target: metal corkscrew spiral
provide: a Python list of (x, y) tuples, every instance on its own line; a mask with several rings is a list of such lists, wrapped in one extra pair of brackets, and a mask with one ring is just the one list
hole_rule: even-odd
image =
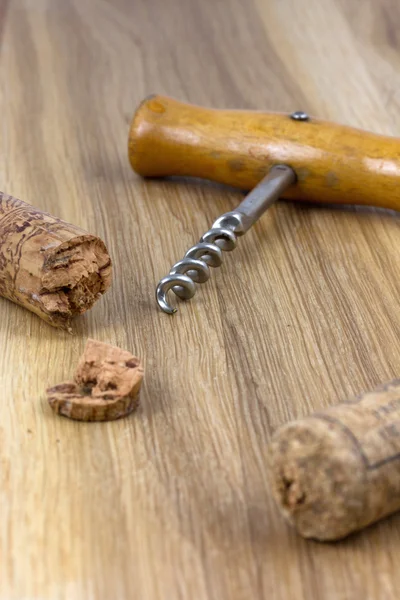
[(267, 175), (245, 198), (236, 210), (224, 214), (217, 219), (209, 230), (201, 237), (200, 242), (187, 251), (184, 258), (172, 267), (169, 274), (160, 281), (156, 290), (156, 298), (160, 309), (169, 314), (177, 313), (177, 308), (172, 307), (167, 300), (167, 294), (171, 290), (181, 299), (186, 300), (190, 299), (196, 294), (196, 284), (206, 283), (210, 276), (210, 268), (219, 267), (222, 263), (223, 251), (231, 251), (237, 246), (237, 237), (243, 235), (282, 194), (288, 187), (295, 183), (296, 179), (295, 173), (288, 165), (277, 165), (272, 168)]

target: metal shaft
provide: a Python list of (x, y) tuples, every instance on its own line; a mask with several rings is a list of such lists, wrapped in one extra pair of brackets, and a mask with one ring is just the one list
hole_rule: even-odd
[(285, 165), (277, 165), (272, 168), (264, 179), (250, 192), (236, 209), (247, 217), (246, 230), (253, 225), (272, 204), (277, 201), (285, 190), (296, 181), (296, 176), (294, 170)]
[(188, 250), (184, 258), (173, 266), (168, 276), (163, 278), (158, 284), (156, 292), (157, 303), (162, 310), (169, 314), (175, 313), (177, 309), (169, 305), (166, 294), (171, 290), (182, 299), (189, 299), (193, 297), (196, 291), (196, 283), (203, 283), (208, 280), (210, 274), (209, 267), (219, 267), (222, 263), (222, 251), (230, 251), (236, 247), (236, 237), (244, 234), (283, 193), (287, 188), (296, 182), (296, 174), (288, 165), (277, 165), (272, 168), (267, 175), (245, 198), (235, 210), (224, 214), (215, 221), (210, 230), (203, 235), (199, 243)]
[(255, 223), (270, 206), (278, 200), (287, 188), (296, 182), (296, 175), (292, 168), (286, 165), (275, 165), (255, 188), (250, 192), (233, 212), (234, 214), (238, 213), (242, 216), (240, 230), (234, 231), (239, 235), (246, 233), (251, 226)]

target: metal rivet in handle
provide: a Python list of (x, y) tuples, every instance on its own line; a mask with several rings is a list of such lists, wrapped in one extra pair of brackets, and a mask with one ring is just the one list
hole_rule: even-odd
[(297, 110), (289, 116), (291, 117), (290, 118), (294, 120), (292, 121), (309, 121), (310, 119), (310, 115), (309, 115), (303, 110)]
[(294, 111), (290, 116), (290, 118), (296, 121), (308, 121), (310, 118), (308, 114), (306, 112), (302, 111)]

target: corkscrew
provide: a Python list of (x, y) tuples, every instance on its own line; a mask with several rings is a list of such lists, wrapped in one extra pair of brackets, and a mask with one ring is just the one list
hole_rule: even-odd
[(234, 211), (228, 212), (220, 216), (206, 233), (201, 237), (200, 242), (187, 251), (184, 258), (172, 267), (169, 274), (160, 281), (156, 290), (156, 298), (160, 309), (169, 314), (174, 314), (178, 310), (169, 304), (167, 297), (170, 290), (182, 300), (192, 299), (196, 292), (196, 284), (206, 283), (210, 276), (210, 267), (215, 268), (221, 266), (222, 262), (223, 251), (231, 251), (237, 246), (237, 237), (244, 235), (248, 230), (275, 201), (277, 201), (284, 191), (296, 182), (296, 175), (292, 168), (286, 165), (277, 165), (271, 168), (267, 175), (245, 198)]
[[(302, 201), (332, 204), (351, 204), (373, 206), (400, 211), (400, 139), (384, 136), (321, 120), (299, 110), (290, 114), (255, 111), (210, 109), (188, 104), (163, 96), (153, 95), (142, 102), (135, 113), (129, 132), (128, 150), (131, 166), (138, 174), (148, 177), (182, 176), (204, 178), (248, 190), (254, 188), (236, 210), (221, 216), (212, 227), (157, 286), (157, 301), (161, 309), (170, 314), (177, 311), (168, 304), (167, 295), (171, 289), (181, 299), (190, 299), (196, 293), (196, 283), (204, 283), (210, 277), (210, 268), (221, 265), (223, 251), (231, 250), (236, 246), (237, 237), (243, 234), (279, 196), (295, 202)], [(258, 185), (259, 179), (269, 170), (269, 175)]]

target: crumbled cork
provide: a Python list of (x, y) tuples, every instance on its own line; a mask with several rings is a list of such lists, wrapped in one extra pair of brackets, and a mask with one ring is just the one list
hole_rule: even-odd
[(303, 537), (327, 541), (340, 539), (400, 509), (400, 379), (386, 384), (351, 401), (337, 405), (298, 421), (288, 424), (277, 431), (272, 440), (269, 453), (270, 478), (274, 495), (282, 513)]
[(52, 387), (47, 390), (49, 404), (56, 413), (74, 419), (84, 421), (105, 421), (114, 420), (127, 415), (136, 409), (139, 403), (139, 393), (144, 373), (140, 360), (129, 352), (102, 342), (89, 339), (84, 352), (78, 364), (73, 381), (68, 381)]
[(0, 192), (0, 296), (7, 298), (35, 313), (48, 323), (59, 328), (70, 329), (72, 318), (90, 309), (97, 300), (111, 285), (112, 270), (110, 257), (102, 240), (77, 227), (41, 211), (17, 199)]

